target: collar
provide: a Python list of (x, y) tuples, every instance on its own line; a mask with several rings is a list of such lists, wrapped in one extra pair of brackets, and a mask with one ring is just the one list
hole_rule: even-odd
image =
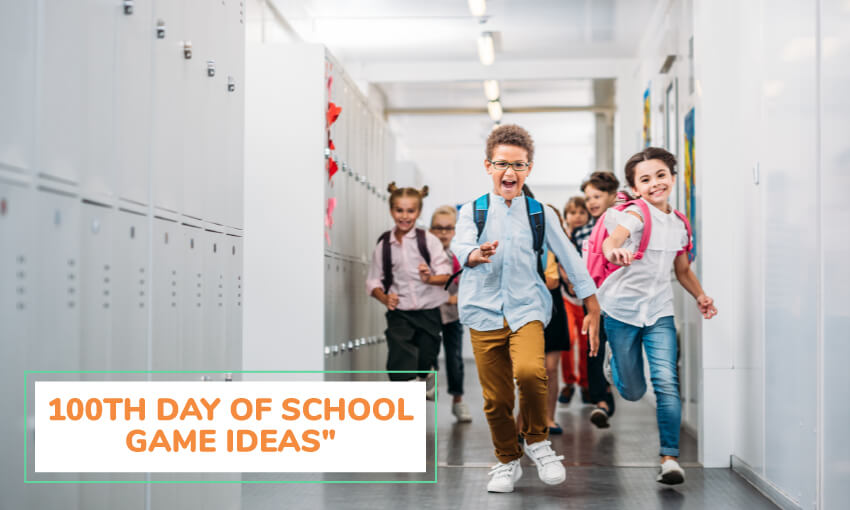
[[(394, 225), (391, 230), (390, 241), (391, 244), (400, 244), (397, 238), (396, 233), (398, 230), (398, 226)], [(417, 227), (415, 226), (402, 237), (410, 239), (415, 239), (416, 234), (415, 231)]]

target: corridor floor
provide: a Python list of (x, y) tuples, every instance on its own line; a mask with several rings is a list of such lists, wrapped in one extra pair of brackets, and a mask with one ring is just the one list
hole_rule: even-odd
[[(242, 486), (243, 509), (250, 510), (291, 508), (328, 509), (367, 508), (373, 510), (388, 508), (445, 509), (590, 509), (776, 509), (773, 504), (730, 469), (703, 469), (698, 465), (696, 439), (682, 431), (680, 461), (686, 472), (686, 482), (674, 488), (655, 483), (658, 441), (653, 408), (645, 402), (632, 403), (619, 400), (609, 429), (596, 429), (588, 420), (591, 407), (582, 405), (577, 393), (568, 407), (559, 403), (557, 419), (564, 429), (564, 435), (551, 437), (556, 452), (566, 457), (567, 481), (559, 486), (547, 486), (540, 482), (533, 464), (524, 457), (522, 461), (524, 474), (512, 494), (490, 494), (486, 492), (489, 468), (496, 463), (483, 410), (483, 402), (474, 363), (466, 362), (465, 399), (473, 413), (473, 423), (457, 424), (451, 414), (451, 398), (446, 392), (443, 366), (438, 379), (440, 390), (438, 408), (438, 484), (246, 484)], [(275, 475), (245, 475), (243, 480), (264, 480), (369, 479), (362, 476), (318, 475), (294, 475), (284, 473)], [(423, 479), (404, 474), (394, 475), (386, 474), (374, 479), (395, 480)], [(430, 432), (427, 451), (432, 452), (433, 436)], [(428, 461), (428, 471), (433, 478), (433, 460)], [(434, 418), (429, 411), (429, 423)]]

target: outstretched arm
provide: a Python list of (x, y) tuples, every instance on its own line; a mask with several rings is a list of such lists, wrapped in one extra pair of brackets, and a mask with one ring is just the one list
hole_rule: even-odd
[(677, 279), (684, 288), (697, 300), (697, 304), (700, 311), (705, 319), (710, 319), (718, 313), (717, 309), (713, 303), (713, 299), (705, 295), (700, 283), (690, 266), (687, 253), (681, 253), (675, 257), (674, 264), (675, 272)]

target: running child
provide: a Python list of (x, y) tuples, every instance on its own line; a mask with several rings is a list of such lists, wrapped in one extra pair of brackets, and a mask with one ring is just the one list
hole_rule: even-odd
[[(533, 168), (534, 144), (527, 131), (517, 125), (504, 125), (492, 130), (487, 141), (484, 166), (492, 182), (492, 191), (476, 200), (463, 206), (459, 215), (456, 237), (450, 246), (465, 268), (459, 289), (459, 310), (461, 322), (470, 328), (472, 344), (485, 403), (484, 409), (499, 463), (491, 470), (487, 490), (491, 492), (512, 492), (522, 473), (519, 461), (524, 451), (536, 465), (540, 479), (548, 485), (559, 484), (565, 480), (565, 470), (560, 457), (552, 450), (546, 425), (547, 378), (544, 363), (544, 327), (549, 322), (552, 308), (551, 296), (542, 276), (545, 250), (551, 250), (564, 266), (579, 296), (585, 300), (589, 311), (582, 328), (590, 332), (592, 355), (596, 350), (599, 310), (595, 295), (596, 289), (578, 254), (564, 233), (555, 214), (521, 192), (524, 183)], [(521, 414), (523, 418), (523, 444), (519, 445), (513, 415), (514, 397), (514, 374), (519, 387)]]
[[(599, 298), (603, 311), (603, 321), (610, 348), (610, 367), (613, 381), (622, 397), (631, 401), (638, 401), (646, 391), (642, 350), (646, 352), (651, 380), (657, 400), (657, 421), (659, 430), (661, 463), (657, 481), (666, 484), (678, 484), (684, 482), (684, 472), (678, 463), (681, 408), (677, 367), (677, 340), (674, 322), (673, 292), (670, 280), (671, 269), (675, 270), (677, 280), (695, 298), (699, 309), (706, 320), (718, 314), (712, 299), (706, 295), (690, 266), (688, 254), (691, 243), (686, 219), (667, 202), (676, 182), (676, 157), (664, 149), (650, 147), (632, 156), (625, 165), (625, 176), (630, 187), (642, 203), (636, 202), (621, 211), (611, 209), (606, 213), (603, 225), (610, 235), (601, 243), (605, 259), (621, 267), (608, 274), (599, 288)], [(641, 258), (636, 256), (645, 228), (651, 234)]]
[[(396, 226), (381, 235), (373, 253), (366, 281), (366, 293), (386, 306), (388, 358), (386, 366), (388, 371), (411, 371), (411, 373), (390, 373), (389, 378), (394, 381), (410, 380), (417, 377), (425, 379), (436, 364), (442, 326), (439, 306), (447, 301), (448, 294), (442, 287), (448, 280), (452, 267), (438, 237), (414, 226), (421, 212), (423, 198), (429, 193), (426, 185), (421, 191), (411, 187), (397, 188), (394, 182), (388, 185), (390, 212)], [(434, 388), (429, 388), (427, 397), (433, 398)]]

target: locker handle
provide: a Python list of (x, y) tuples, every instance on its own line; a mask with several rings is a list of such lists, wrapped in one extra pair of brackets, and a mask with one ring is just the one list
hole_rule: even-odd
[(214, 60), (208, 60), (207, 63), (207, 73), (208, 77), (214, 77), (216, 69), (215, 62)]
[(164, 21), (162, 20), (158, 20), (157, 26), (156, 35), (158, 39), (163, 39), (165, 38), (166, 30), (166, 25)]
[(123, 11), (125, 15), (131, 15), (133, 14), (134, 6), (134, 0), (124, 0), (123, 3)]
[(232, 76), (228, 76), (227, 88), (228, 92), (234, 92), (236, 87), (234, 78)]
[(190, 41), (184, 41), (183, 48), (184, 58), (188, 60), (192, 58), (192, 42)]

